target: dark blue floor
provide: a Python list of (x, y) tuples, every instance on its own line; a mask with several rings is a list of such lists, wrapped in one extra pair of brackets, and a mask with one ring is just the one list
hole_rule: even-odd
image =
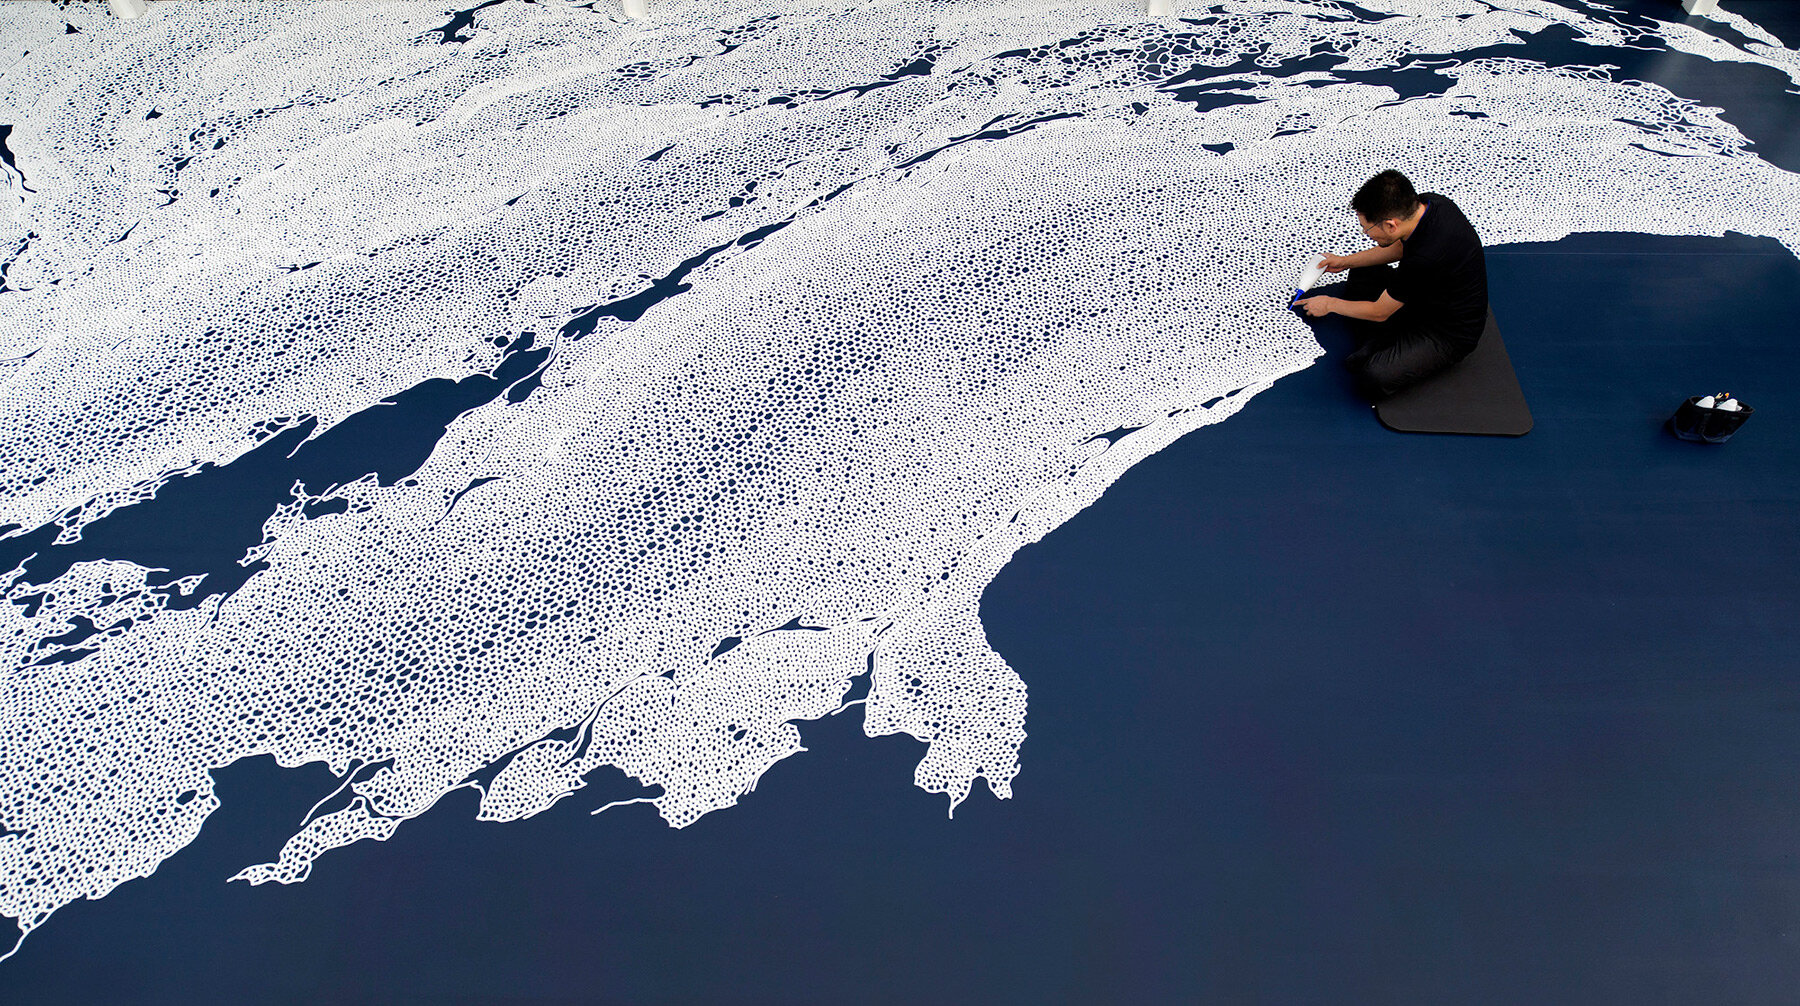
[[(194, 1001), (549, 996), (688, 1001), (1791, 1002), (1800, 980), (1800, 572), (1793, 562), (1800, 533), (1800, 355), (1783, 295), (1800, 287), (1800, 263), (1767, 240), (1592, 236), (1492, 253), (1495, 304), (1538, 421), (1522, 440), (1393, 435), (1380, 427), (1327, 364), (1283, 380), (1230, 421), (1191, 436), (1132, 470), (1104, 499), (1010, 564), (987, 594), (983, 615), (993, 643), (1031, 683), (1031, 735), (1013, 803), (976, 796), (947, 822), (939, 800), (910, 788), (911, 741), (861, 739), (853, 714), (804, 728), (811, 753), (779, 765), (741, 806), (672, 833), (641, 806), (590, 819), (582, 798), (526, 823), (479, 825), (465, 792), (391, 839), (332, 853), (304, 886), (254, 889), (220, 881), (272, 853), (329, 781), (322, 769), (280, 774), (264, 762), (221, 772), (224, 810), (155, 877), (63, 911), (5, 968), (16, 1001), (99, 1001), (122, 993)], [(1759, 412), (1734, 442), (1716, 448), (1674, 441), (1658, 423), (1686, 393), (1738, 392)]]
[[(674, 833), (641, 806), (590, 819), (591, 793), (524, 823), (479, 825), (466, 790), (393, 837), (327, 854), (304, 886), (251, 888), (222, 881), (245, 864), (269, 860), (331, 780), (321, 767), (283, 773), (263, 760), (219, 772), (223, 810), (152, 878), (63, 910), (0, 970), (0, 999), (10, 1002), (527, 999), (756, 1002), (1791, 1003), (1800, 997), (1800, 487), (1799, 261), (1768, 240), (1593, 235), (1490, 251), (1494, 306), (1538, 425), (1522, 440), (1397, 435), (1382, 429), (1330, 361), (1279, 382), (1231, 420), (1192, 435), (1133, 469), (1099, 502), (1009, 564), (986, 595), (982, 614), (992, 642), (1031, 685), (1030, 734), (1013, 802), (976, 795), (946, 822), (942, 800), (911, 788), (912, 741), (862, 739), (856, 714), (802, 727), (810, 753), (779, 764), (741, 805)], [(1675, 442), (1659, 424), (1687, 394), (1737, 393), (1759, 410), (1736, 440), (1719, 448)], [(1796, 135), (1785, 112), (1743, 120), (1752, 137)]]

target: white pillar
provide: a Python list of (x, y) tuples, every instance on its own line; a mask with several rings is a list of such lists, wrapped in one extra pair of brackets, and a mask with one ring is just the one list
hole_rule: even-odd
[(648, 0), (621, 0), (622, 9), (625, 16), (633, 20), (646, 20), (648, 16)]
[(1707, 14), (1718, 10), (1718, 0), (1683, 0), (1683, 8), (1689, 14)]
[(1146, 7), (1146, 14), (1151, 17), (1163, 17), (1174, 16), (1174, 0), (1147, 0)]
[(142, 17), (147, 13), (147, 7), (146, 0), (109, 0), (109, 6), (113, 14), (123, 19), (134, 19)]

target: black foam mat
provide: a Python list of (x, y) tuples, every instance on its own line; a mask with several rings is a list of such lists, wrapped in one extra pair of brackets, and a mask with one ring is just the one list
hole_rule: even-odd
[(1533, 429), (1533, 419), (1491, 309), (1480, 342), (1470, 355), (1447, 370), (1378, 403), (1374, 408), (1382, 424), (1395, 431), (1478, 435), (1521, 436)]

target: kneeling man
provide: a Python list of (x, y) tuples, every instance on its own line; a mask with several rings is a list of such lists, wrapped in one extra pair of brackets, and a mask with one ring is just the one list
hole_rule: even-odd
[(1337, 313), (1348, 318), (1360, 344), (1345, 361), (1371, 397), (1386, 397), (1458, 362), (1474, 349), (1485, 326), (1488, 307), (1484, 251), (1472, 225), (1451, 199), (1437, 193), (1418, 194), (1403, 173), (1386, 169), (1363, 185), (1351, 202), (1364, 232), (1378, 247), (1347, 256), (1324, 255), (1323, 266), (1328, 273), (1350, 272), (1344, 297), (1313, 296), (1296, 304), (1312, 318)]

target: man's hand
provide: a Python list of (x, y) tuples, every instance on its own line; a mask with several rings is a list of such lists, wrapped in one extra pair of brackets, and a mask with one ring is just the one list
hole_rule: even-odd
[(1320, 263), (1325, 272), (1334, 274), (1342, 272), (1353, 267), (1353, 263), (1350, 256), (1343, 256), (1328, 254), (1321, 257)]
[(1323, 317), (1332, 313), (1337, 303), (1337, 298), (1326, 296), (1314, 296), (1297, 301), (1295, 306), (1301, 309), (1310, 317)]

